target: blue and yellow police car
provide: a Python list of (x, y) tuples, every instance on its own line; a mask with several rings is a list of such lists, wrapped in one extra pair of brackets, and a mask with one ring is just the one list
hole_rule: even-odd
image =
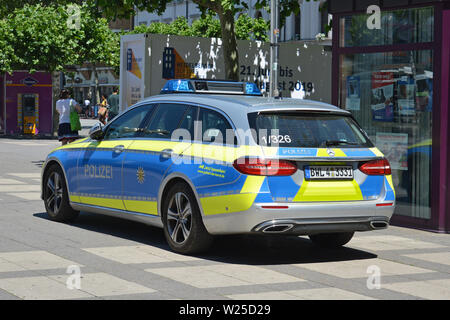
[(232, 234), (307, 235), (316, 244), (328, 247), (338, 247), (347, 243), (356, 231), (366, 231), (386, 228), (394, 211), (395, 197), (389, 162), (373, 144), (348, 111), (323, 103), (305, 100), (263, 97), (255, 84), (242, 82), (191, 80), (169, 80), (159, 95), (147, 98), (126, 110), (105, 126), (98, 124), (91, 129), (88, 137), (60, 147), (50, 152), (42, 169), (42, 197), (50, 219), (57, 221), (73, 221), (81, 211), (110, 215), (143, 222), (163, 228), (165, 236), (172, 250), (186, 255), (208, 249), (215, 235)]

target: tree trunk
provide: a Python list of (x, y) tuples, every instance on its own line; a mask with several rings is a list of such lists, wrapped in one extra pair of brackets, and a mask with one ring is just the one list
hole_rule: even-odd
[(94, 90), (94, 94), (92, 98), (91, 99), (92, 105), (94, 106), (100, 103), (100, 96), (99, 87), (98, 72), (95, 63), (93, 64), (94, 82), (95, 85)]
[(225, 78), (229, 80), (234, 80), (239, 81), (239, 59), (237, 47), (237, 43), (235, 31), (234, 26), (234, 14), (230, 11), (226, 11), (218, 13), (220, 21), (221, 27), (221, 31), (223, 51), (224, 56), (225, 70)]
[(56, 102), (59, 98), (60, 88), (60, 73), (59, 71), (55, 71), (51, 73), (52, 77), (52, 104), (53, 116), (52, 123), (53, 125), (52, 130), (53, 136), (57, 136), (57, 134), (59, 123), (59, 115), (56, 111)]

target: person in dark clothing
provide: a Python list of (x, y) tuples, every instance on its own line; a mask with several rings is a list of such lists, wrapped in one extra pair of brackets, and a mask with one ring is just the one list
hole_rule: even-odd
[(116, 87), (113, 88), (113, 93), (108, 97), (107, 102), (109, 106), (108, 117), (108, 122), (112, 120), (114, 117), (118, 115), (119, 111), (119, 101), (118, 88)]

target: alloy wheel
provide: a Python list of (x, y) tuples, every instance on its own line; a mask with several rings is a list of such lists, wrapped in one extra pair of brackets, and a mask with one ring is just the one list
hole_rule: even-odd
[(60, 210), (63, 199), (63, 191), (62, 178), (58, 172), (52, 172), (48, 178), (46, 188), (47, 188), (46, 195), (47, 195), (46, 200), (47, 207), (51, 209), (55, 215)]
[(169, 235), (174, 242), (178, 244), (183, 244), (188, 238), (190, 234), (192, 226), (192, 208), (187, 196), (183, 192), (178, 192), (174, 194), (169, 203), (167, 215), (167, 228)]

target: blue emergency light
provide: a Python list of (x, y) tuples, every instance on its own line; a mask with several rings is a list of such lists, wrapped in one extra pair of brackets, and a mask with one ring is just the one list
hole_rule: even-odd
[(186, 79), (175, 79), (171, 80), (168, 80), (160, 92), (161, 94), (176, 93), (194, 93), (199, 94), (203, 93), (212, 94), (232, 94), (239, 95), (262, 96), (261, 92), (255, 83), (247, 82), (241, 82), (221, 80)]

